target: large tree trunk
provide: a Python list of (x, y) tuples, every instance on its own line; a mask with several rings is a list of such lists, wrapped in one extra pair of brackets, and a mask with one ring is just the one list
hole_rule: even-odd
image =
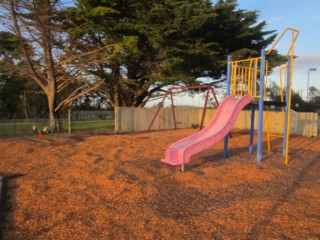
[(119, 85), (120, 84), (116, 83), (114, 85), (114, 101), (113, 108), (116, 109), (114, 108), (119, 107), (121, 106), (120, 95), (120, 90)]
[(26, 120), (29, 121), (29, 117), (27, 105), (26, 88), (25, 90), (24, 88), (23, 103), (23, 109), (25, 117)]
[(50, 122), (49, 128), (51, 132), (60, 132), (62, 130), (62, 126), (61, 122), (59, 118), (59, 116), (55, 110), (55, 104), (52, 104), (52, 100), (49, 99), (49, 95), (48, 97), (49, 115), (49, 124)]
[(62, 127), (57, 115), (56, 108), (56, 98), (55, 81), (50, 80), (50, 84), (48, 87), (47, 100), (48, 98), (49, 119), (50, 125), (49, 127), (51, 132), (59, 132), (63, 129), (60, 128)]

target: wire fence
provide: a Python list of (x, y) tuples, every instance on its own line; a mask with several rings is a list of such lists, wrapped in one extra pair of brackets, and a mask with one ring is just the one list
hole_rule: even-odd
[(68, 127), (68, 131), (73, 133), (77, 132), (96, 133), (102, 133), (113, 134), (114, 132), (115, 120), (115, 116), (114, 111), (70, 111), (69, 114), (70, 119), (71, 117), (70, 126)]
[[(67, 117), (58, 119), (62, 125), (61, 131), (67, 133), (73, 133), (110, 134), (114, 134), (115, 117), (113, 111), (70, 111)], [(40, 118), (42, 119), (0, 119), (0, 137), (12, 137), (25, 136), (34, 134), (38, 134), (40, 132), (44, 133), (48, 133), (49, 119), (45, 118), (46, 119)]]

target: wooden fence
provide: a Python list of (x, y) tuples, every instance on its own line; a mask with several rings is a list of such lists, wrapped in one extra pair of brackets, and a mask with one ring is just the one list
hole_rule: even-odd
[[(115, 133), (125, 133), (143, 131), (147, 131), (148, 128), (156, 112), (157, 108), (132, 108), (123, 107), (115, 109)], [(291, 134), (312, 137), (318, 137), (318, 113), (310, 113), (292, 112), (291, 117)], [(176, 114), (177, 128), (191, 128), (192, 124), (200, 124), (203, 110), (198, 108), (176, 108)], [(151, 129), (152, 130), (158, 130), (173, 129), (174, 125), (172, 110), (171, 108), (163, 108), (159, 113)], [(251, 112), (242, 110), (234, 126), (234, 128), (249, 130), (250, 126)], [(281, 113), (277, 112), (269, 112), (269, 118), (272, 122), (276, 122), (280, 123), (282, 118)], [(206, 126), (212, 118), (215, 112), (213, 109), (208, 109), (204, 121), (204, 126)], [(270, 131), (276, 133), (283, 133), (283, 127), (270, 124)], [(255, 130), (257, 130), (258, 124), (258, 110), (255, 113)], [(266, 112), (264, 112), (264, 122), (266, 119)], [(264, 131), (266, 131), (265, 124), (264, 125)]]

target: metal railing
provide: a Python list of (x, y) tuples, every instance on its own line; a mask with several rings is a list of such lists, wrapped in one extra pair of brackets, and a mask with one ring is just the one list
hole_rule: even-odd
[[(268, 61), (262, 61), (262, 57), (258, 57), (256, 58), (252, 58), (240, 60), (230, 61), (231, 69), (230, 94), (232, 95), (243, 96), (249, 94), (253, 98), (260, 98), (259, 87), (259, 82), (262, 66), (263, 64), (264, 70), (264, 87), (266, 90), (266, 84), (268, 77), (269, 66), (268, 65)], [(287, 32), (291, 31), (291, 43), (289, 49), (287, 53), (286, 58), (291, 60), (291, 64), (293, 65), (293, 59), (294, 45), (299, 33), (297, 30), (290, 28), (286, 28), (277, 40), (267, 52), (266, 51), (266, 56), (269, 55), (276, 46), (286, 34)], [(292, 71), (293, 67), (294, 66), (290, 66), (291, 71)], [(264, 91), (265, 95), (262, 97), (266, 97), (266, 91)], [(289, 73), (292, 79), (292, 72)], [(290, 83), (293, 82), (291, 78)]]

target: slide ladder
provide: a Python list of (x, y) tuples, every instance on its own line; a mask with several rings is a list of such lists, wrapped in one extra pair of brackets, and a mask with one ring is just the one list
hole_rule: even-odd
[[(268, 111), (266, 111), (266, 131), (267, 135), (268, 151), (271, 151), (271, 137), (277, 137), (282, 138), (284, 137), (283, 128), (284, 130), (285, 117), (285, 101), (284, 92), (285, 86), (284, 82), (286, 82), (282, 79), (286, 79), (286, 77), (287, 65), (286, 65), (280, 68), (280, 85), (279, 83), (280, 91), (280, 103), (284, 103), (280, 108), (281, 108), (280, 112), (279, 109), (274, 109), (274, 111), (270, 111), (271, 109)], [(267, 85), (267, 80), (266, 83)]]

